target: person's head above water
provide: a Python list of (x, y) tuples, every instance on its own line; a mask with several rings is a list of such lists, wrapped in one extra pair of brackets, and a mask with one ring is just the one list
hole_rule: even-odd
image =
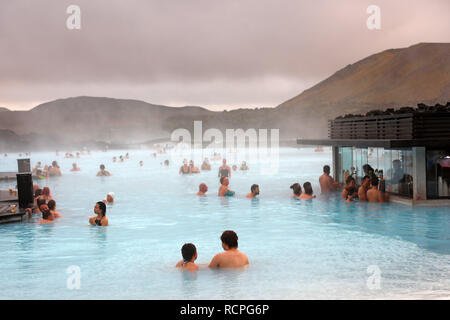
[(293, 189), (293, 193), (298, 196), (300, 196), (302, 191), (301, 187), (299, 183), (295, 183), (289, 187), (292, 189)]
[(225, 250), (233, 249), (234, 248), (238, 248), (238, 237), (236, 233), (234, 231), (230, 230), (227, 230), (223, 232), (221, 236), (222, 246), (224, 249)]
[(94, 208), (94, 212), (97, 214), (101, 214), (103, 216), (107, 215), (106, 214), (106, 206), (104, 202), (100, 201), (98, 202), (97, 202)]
[(115, 196), (114, 192), (109, 192), (106, 197), (106, 201), (109, 203), (110, 203), (114, 202), (114, 198)]
[(354, 178), (350, 175), (351, 176), (348, 176), (346, 180), (346, 184), (347, 186), (352, 185), (354, 185), (356, 183)]
[(206, 193), (208, 190), (208, 188), (206, 184), (204, 183), (200, 183), (199, 187), (199, 191), (203, 193)]
[(259, 195), (259, 185), (255, 184), (254, 183), (251, 187), (251, 193), (256, 194), (254, 195)]
[(310, 182), (305, 182), (303, 185), (304, 190), (305, 194), (312, 195), (313, 193), (313, 191), (312, 186)]
[(330, 174), (330, 166), (329, 165), (325, 165), (323, 168), (323, 172), (328, 175)]
[(56, 206), (56, 202), (54, 200), (50, 200), (47, 205), (50, 210), (55, 210)]
[(362, 181), (361, 185), (367, 188), (370, 184), (371, 180), (370, 176), (366, 175), (362, 178)]
[(184, 263), (196, 261), (197, 256), (196, 246), (191, 243), (187, 243), (183, 245), (181, 251)]
[(42, 189), (42, 193), (40, 193), (44, 196), (48, 196), (46, 197), (50, 196), (50, 191), (49, 187), (45, 187)]
[(103, 164), (100, 165), (100, 170), (103, 170), (101, 171), (105, 170), (105, 165)]
[(227, 162), (226, 159), (223, 159), (222, 163), (223, 161), (223, 165), (226, 165)]

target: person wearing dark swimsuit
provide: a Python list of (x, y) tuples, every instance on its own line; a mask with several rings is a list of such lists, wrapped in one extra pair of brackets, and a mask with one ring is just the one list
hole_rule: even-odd
[(230, 167), (226, 164), (226, 159), (223, 159), (223, 165), (219, 168), (218, 175), (219, 178), (223, 177), (227, 177), (231, 178), (231, 171)]
[(97, 215), (96, 217), (92, 216), (89, 218), (89, 222), (91, 225), (100, 226), (108, 226), (108, 220), (106, 217), (106, 206), (104, 202), (100, 201), (98, 202), (97, 202), (94, 208), (94, 213), (98, 214)]
[(187, 163), (186, 161), (180, 168), (179, 173), (180, 174), (187, 174), (191, 173), (190, 167)]

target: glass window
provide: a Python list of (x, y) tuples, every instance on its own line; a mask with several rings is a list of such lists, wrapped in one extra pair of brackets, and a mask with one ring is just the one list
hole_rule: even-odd
[(450, 198), (450, 149), (443, 149), (441, 150), (427, 150), (426, 153), (427, 186), (427, 198), (433, 199), (440, 198)]
[(384, 175), (386, 187), (389, 187), (390, 192), (396, 194), (412, 198), (413, 192), (413, 180), (412, 176), (413, 166), (412, 149), (393, 149), (391, 150), (385, 150), (384, 155), (384, 163), (385, 173)]

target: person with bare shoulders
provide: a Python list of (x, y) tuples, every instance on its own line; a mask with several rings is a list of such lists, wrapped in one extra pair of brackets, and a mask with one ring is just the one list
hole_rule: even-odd
[(101, 164), (100, 166), (100, 170), (97, 174), (97, 176), (109, 176), (111, 175), (109, 171), (105, 170), (105, 168), (104, 164)]
[(182, 255), (183, 259), (179, 261), (176, 265), (177, 268), (181, 268), (182, 270), (191, 271), (196, 271), (200, 268), (194, 262), (197, 258), (197, 251), (195, 246), (191, 243), (188, 243), (184, 244), (181, 250)]
[(342, 198), (346, 200), (349, 193), (351, 194), (352, 198), (356, 196), (358, 191), (356, 187), (356, 182), (352, 175), (350, 175), (346, 178), (345, 183), (346, 181), (345, 187), (342, 191), (342, 195), (341, 193)]
[(231, 169), (227, 164), (227, 163), (226, 159), (223, 159), (222, 163), (223, 163), (221, 167), (220, 166), (218, 172), (218, 176), (219, 178), (223, 177), (227, 177), (231, 178)]
[(254, 183), (251, 187), (251, 192), (245, 196), (247, 197), (245, 198), (256, 198), (259, 194), (259, 185), (255, 184)]
[(363, 177), (361, 185), (358, 190), (358, 197), (359, 201), (368, 201), (367, 196), (367, 192), (370, 186), (370, 177), (367, 175)]
[(61, 214), (56, 211), (56, 202), (54, 200), (50, 200), (47, 205), (49, 209), (51, 214), (52, 214), (53, 218), (60, 218), (61, 216)]
[(388, 200), (388, 193), (384, 193), (380, 190), (378, 190), (378, 185), (379, 181), (378, 177), (374, 176), (371, 179), (370, 188), (367, 192), (367, 198), (368, 202), (387, 202)]
[(313, 191), (312, 186), (310, 182), (305, 182), (303, 185), (303, 189), (304, 191), (300, 196), (299, 198), (305, 200), (316, 198), (316, 197), (317, 196), (313, 195)]
[(179, 174), (187, 174), (191, 173), (190, 171), (190, 167), (187, 163), (187, 160), (184, 160), (183, 163), (184, 164), (180, 167)]
[(300, 197), (302, 193), (301, 185), (298, 183), (295, 183), (289, 187), (293, 190), (292, 196), (295, 198), (300, 199)]
[(81, 168), (78, 167), (76, 163), (73, 163), (72, 165), (72, 169), (69, 171), (74, 172), (81, 171)]
[(91, 225), (98, 226), (108, 226), (108, 220), (106, 217), (106, 205), (104, 202), (101, 201), (97, 202), (94, 208), (94, 213), (98, 215), (89, 217), (89, 222)]
[(200, 173), (200, 171), (198, 167), (194, 165), (194, 164), (193, 160), (190, 160), (189, 165), (189, 169), (190, 173)]
[(231, 230), (227, 230), (222, 233), (221, 238), (222, 243), (222, 247), (225, 251), (214, 256), (210, 263), (208, 267), (211, 268), (240, 268), (245, 266), (249, 264), (248, 258), (245, 254), (238, 250), (238, 237), (236, 233)]
[(199, 196), (206, 196), (206, 192), (208, 191), (208, 188), (206, 184), (205, 183), (201, 183), (199, 186), (199, 190), (197, 194)]
[(230, 189), (229, 186), (229, 179), (226, 177), (221, 177), (220, 181), (221, 185), (219, 189), (218, 195), (222, 197), (223, 196), (234, 196), (235, 192)]
[(333, 178), (330, 175), (330, 167), (326, 164), (323, 168), (323, 174), (324, 175), (320, 176), (319, 181), (322, 193), (336, 191), (340, 186), (339, 182), (335, 182)]
[(209, 162), (208, 158), (205, 158), (201, 166), (201, 170), (207, 171), (211, 170), (211, 166)]
[(50, 166), (48, 170), (48, 175), (51, 176), (61, 176), (62, 174), (59, 166), (57, 162), (58, 161), (54, 161), (53, 160), (51, 168)]
[(105, 199), (102, 201), (106, 204), (113, 204), (115, 200), (114, 201), (115, 195), (115, 193), (114, 192), (110, 192), (106, 195), (106, 199)]

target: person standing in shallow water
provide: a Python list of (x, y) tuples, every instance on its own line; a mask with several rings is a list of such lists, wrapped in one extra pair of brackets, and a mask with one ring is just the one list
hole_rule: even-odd
[(330, 167), (326, 164), (323, 168), (323, 174), (324, 175), (320, 176), (319, 181), (322, 193), (336, 191), (340, 186), (339, 182), (335, 182), (333, 178), (330, 175)]
[(226, 159), (223, 159), (223, 163), (221, 167), (219, 167), (218, 176), (218, 177), (222, 178), (223, 177), (227, 177), (231, 178), (231, 169), (227, 164), (227, 163)]
[(250, 264), (247, 256), (245, 254), (238, 250), (238, 237), (236, 233), (231, 230), (227, 230), (222, 233), (221, 238), (222, 243), (222, 247), (225, 251), (214, 256), (210, 263), (208, 267), (211, 268), (240, 268)]
[(97, 202), (94, 208), (94, 212), (98, 215), (89, 217), (89, 222), (91, 225), (102, 226), (108, 226), (108, 220), (106, 217), (106, 206), (104, 202), (101, 201)]

